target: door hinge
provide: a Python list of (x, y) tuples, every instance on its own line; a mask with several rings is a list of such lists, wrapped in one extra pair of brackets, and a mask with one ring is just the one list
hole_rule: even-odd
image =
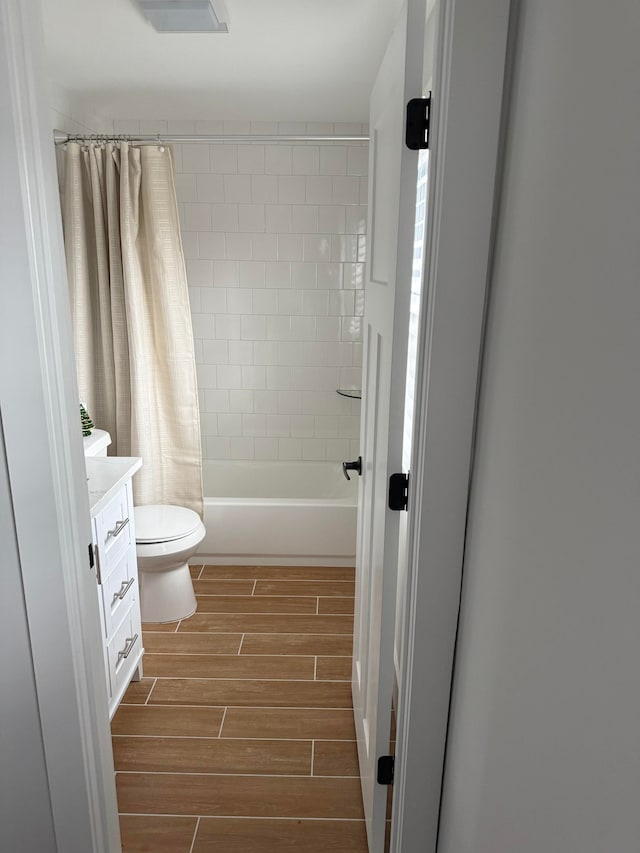
[(92, 544), (93, 545), (89, 545), (89, 550), (90, 558), (89, 556), (90, 568), (92, 568), (95, 566), (97, 583), (100, 584), (102, 583), (101, 575), (100, 558), (98, 547)]
[(89, 561), (89, 565), (90, 569), (93, 569), (95, 564), (94, 557), (93, 545), (91, 543), (88, 545)]
[(377, 783), (383, 785), (389, 785), (393, 784), (394, 778), (394, 768), (395, 760), (393, 755), (385, 755), (378, 758), (377, 767)]
[(427, 97), (411, 99), (407, 104), (406, 115), (406, 145), (411, 150), (429, 149), (430, 116), (431, 106), (431, 93)]
[(396, 511), (406, 511), (408, 506), (409, 472), (407, 474), (401, 473), (391, 474), (389, 481), (388, 505), (391, 510)]

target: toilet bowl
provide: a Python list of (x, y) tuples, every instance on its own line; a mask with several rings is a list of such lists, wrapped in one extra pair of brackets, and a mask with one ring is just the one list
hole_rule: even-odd
[(170, 505), (147, 505), (134, 508), (137, 560), (139, 573), (141, 614), (143, 622), (172, 622), (192, 616), (197, 607), (188, 561), (194, 554), (205, 536), (206, 530), (199, 516), (192, 510), (182, 507)]

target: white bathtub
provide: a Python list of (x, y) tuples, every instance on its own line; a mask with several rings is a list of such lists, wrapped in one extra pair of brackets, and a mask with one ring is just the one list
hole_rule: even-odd
[(350, 482), (344, 479), (340, 463), (314, 462), (296, 462), (204, 461), (203, 468), (206, 536), (193, 562), (205, 561), (211, 564), (309, 565), (350, 566), (355, 564), (355, 555), (358, 477), (353, 475)]

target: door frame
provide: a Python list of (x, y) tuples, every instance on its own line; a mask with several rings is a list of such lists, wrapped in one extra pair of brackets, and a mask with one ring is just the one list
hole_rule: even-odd
[(0, 174), (2, 181), (0, 263), (5, 277), (0, 294), (0, 404), (22, 585), (22, 603), (26, 613), (41, 734), (56, 849), (70, 853), (114, 853), (121, 850), (95, 571), (89, 564), (90, 514), (81, 434), (55, 159), (47, 98), (41, 6), (39, 1), (0, 0), (0, 96), (3, 118), (0, 128)]
[(398, 716), (391, 838), (391, 853), (432, 853), (436, 850), (463, 567), (465, 539), (486, 306), (493, 253), (494, 225), (498, 205), (502, 134), (505, 120), (506, 67), (513, 3), (509, 0), (439, 0), (431, 111), (431, 135), (425, 264), (416, 371), (416, 389), (408, 520), (408, 562), (398, 690)]

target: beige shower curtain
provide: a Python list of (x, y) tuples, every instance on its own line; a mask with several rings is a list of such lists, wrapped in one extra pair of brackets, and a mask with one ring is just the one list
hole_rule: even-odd
[(203, 515), (201, 442), (193, 336), (170, 149), (163, 146), (135, 146), (123, 143), (91, 144), (67, 143), (61, 180), (64, 234), (80, 395), (96, 425), (109, 431), (112, 437), (111, 455), (143, 457), (143, 467), (133, 480), (136, 504), (164, 503), (189, 507)]

